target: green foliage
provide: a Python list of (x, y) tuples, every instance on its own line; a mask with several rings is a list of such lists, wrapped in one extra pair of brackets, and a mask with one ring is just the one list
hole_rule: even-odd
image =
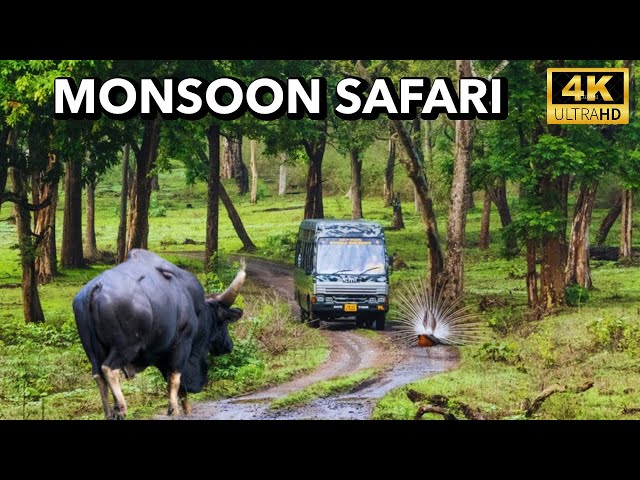
[(522, 312), (518, 309), (513, 307), (507, 307), (494, 310), (487, 314), (489, 316), (487, 324), (491, 329), (503, 336), (513, 332), (517, 327), (521, 325), (524, 319)]
[(568, 306), (580, 306), (586, 303), (590, 299), (590, 294), (588, 289), (578, 284), (574, 284), (569, 286), (565, 289), (565, 301)]
[(273, 258), (292, 261), (295, 253), (295, 248), (297, 240), (297, 232), (285, 232), (283, 233), (279, 233), (267, 236), (264, 242), (264, 245), (261, 251), (268, 256)]
[(639, 351), (640, 347), (640, 323), (625, 316), (612, 316), (606, 315), (598, 318), (588, 324), (587, 329), (592, 338), (595, 347), (617, 352), (626, 352), (635, 356)]
[(150, 218), (167, 217), (167, 211), (166, 207), (160, 204), (156, 195), (153, 195), (150, 200), (149, 215)]
[(509, 364), (517, 364), (521, 359), (519, 346), (513, 342), (499, 341), (501, 342), (488, 342), (483, 344), (479, 349), (477, 354), (478, 358), (495, 362), (501, 362)]

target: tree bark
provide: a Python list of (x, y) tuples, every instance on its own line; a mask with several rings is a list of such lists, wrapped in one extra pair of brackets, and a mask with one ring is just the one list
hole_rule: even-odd
[(130, 147), (127, 143), (124, 148), (122, 167), (122, 188), (120, 198), (120, 211), (118, 232), (117, 241), (117, 263), (121, 263), (125, 260), (126, 250), (127, 215), (127, 199), (129, 188), (129, 163)]
[[(564, 303), (565, 275), (565, 240), (566, 234), (563, 226), (567, 222), (559, 222), (556, 232), (545, 232), (542, 236), (542, 263), (540, 275), (540, 296), (541, 306), (548, 311)], [(561, 212), (565, 207), (567, 200), (562, 198), (566, 192), (562, 189), (566, 182), (562, 178), (552, 179), (548, 176), (544, 176), (540, 181), (540, 187), (543, 211), (552, 211), (559, 208)]]
[(356, 220), (363, 218), (362, 203), (362, 161), (359, 150), (355, 148), (350, 149), (351, 169), (351, 192), (352, 214), (352, 219)]
[(278, 195), (283, 197), (286, 193), (287, 179), (287, 167), (286, 163), (287, 159), (287, 153), (281, 153), (280, 156), (279, 179)]
[(396, 145), (395, 140), (393, 137), (393, 127), (390, 127), (391, 131), (388, 143), (388, 156), (385, 171), (384, 188), (383, 186), (384, 206), (387, 207), (392, 206), (394, 198), (394, 174), (396, 159)]
[[(462, 295), (464, 286), (464, 249), (466, 226), (467, 209), (469, 205), (469, 175), (471, 147), (471, 120), (456, 120), (456, 149), (451, 189), (451, 198), (447, 229), (447, 248), (442, 283), (445, 290), (445, 296), (454, 299)], [(456, 66), (458, 78), (471, 77), (471, 67), (470, 60), (456, 60)]]
[[(48, 283), (58, 274), (57, 265), (56, 237), (55, 233), (56, 225), (56, 212), (58, 196), (58, 187), (59, 179), (56, 173), (55, 177), (39, 182), (39, 190), (37, 199), (34, 198), (34, 203), (38, 203), (47, 198), (51, 199), (50, 205), (36, 212), (34, 216), (36, 221), (34, 232), (39, 239), (38, 246), (36, 251), (35, 266), (38, 284), (44, 284)], [(48, 172), (58, 168), (56, 155), (49, 154), (49, 161)]]
[(219, 189), (219, 194), (234, 228), (243, 245), (242, 252), (254, 252), (257, 248), (250, 238), (239, 215), (226, 191), (222, 182), (220, 182)]
[(402, 211), (400, 196), (397, 192), (394, 197), (393, 204), (393, 209), (392, 228), (397, 230), (405, 228)]
[(204, 263), (206, 272), (217, 269), (218, 238), (219, 216), (220, 182), (220, 129), (218, 125), (211, 125), (207, 131), (209, 161), (208, 182), (207, 219), (206, 229), (205, 252)]
[[(87, 201), (86, 224), (85, 236), (84, 255), (85, 258), (98, 258), (98, 253), (95, 230), (95, 186), (96, 182), (95, 179), (90, 179), (86, 185)], [(87, 153), (87, 162), (91, 162), (88, 151)]]
[[(512, 223), (512, 219), (508, 203), (506, 192), (506, 181), (502, 178), (498, 178), (493, 188), (490, 189), (490, 193), (492, 200), (496, 206), (501, 221), (501, 225), (503, 229)], [(517, 241), (514, 235), (509, 235), (505, 240), (506, 251), (513, 255), (517, 252)]]
[(65, 175), (65, 196), (63, 226), (63, 232), (61, 252), (61, 265), (66, 268), (80, 268), (84, 266), (82, 238), (82, 162), (78, 159), (68, 159), (65, 163), (66, 174)]
[(231, 134), (223, 138), (223, 148), (221, 166), (221, 170), (222, 178), (231, 179), (235, 179), (238, 189), (239, 195), (244, 195), (249, 192), (249, 178), (247, 168), (243, 161), (242, 154), (242, 134)]
[(420, 207), (421, 203), (420, 200), (420, 196), (418, 192), (417, 188), (414, 184), (414, 212), (416, 213), (420, 212)]
[(35, 268), (38, 284), (48, 284), (57, 273), (57, 259), (55, 230), (59, 180), (61, 168), (56, 156), (49, 152), (50, 148), (48, 129), (39, 123), (32, 123), (29, 128), (28, 137), (29, 156), (33, 166), (42, 165), (42, 169), (38, 168), (32, 175), (32, 204), (37, 205), (49, 200), (51, 204), (33, 212), (34, 226), (33, 231), (36, 237)]
[[(439, 275), (443, 271), (444, 263), (437, 227), (437, 223), (429, 190), (429, 186), (424, 169), (423, 160), (420, 145), (415, 143), (401, 120), (390, 120), (406, 153), (401, 160), (405, 167), (409, 177), (413, 183), (420, 201), (420, 211), (427, 243), (429, 268), (429, 281), (432, 288), (437, 285)], [(372, 79), (362, 60), (356, 60), (356, 66), (361, 76), (371, 84)]]
[(490, 218), (492, 202), (490, 193), (486, 188), (484, 193), (483, 210), (481, 224), (479, 242), (479, 250), (486, 250), (489, 248), (490, 240)]
[(25, 322), (30, 323), (40, 323), (45, 321), (37, 287), (37, 277), (35, 267), (35, 259), (36, 245), (31, 229), (31, 218), (30, 211), (25, 207), (28, 201), (26, 179), (24, 174), (17, 168), (11, 167), (11, 175), (13, 186), (13, 193), (21, 203), (15, 203), (17, 216), (16, 220), (22, 275), (22, 299)]
[(251, 186), (250, 203), (254, 204), (257, 203), (258, 176), (258, 174), (256, 159), (256, 140), (251, 139), (250, 143), (250, 147), (251, 155), (250, 159), (251, 177)]
[(591, 219), (597, 188), (597, 182), (592, 182), (581, 186), (575, 207), (572, 223), (570, 239), (567, 260), (566, 285), (577, 284), (586, 288), (593, 288), (590, 267), (589, 230)]
[(536, 268), (536, 261), (537, 253), (536, 249), (537, 241), (536, 239), (528, 238), (526, 241), (526, 259), (527, 269), (526, 280), (528, 304), (529, 308), (535, 308), (539, 305), (538, 288), (538, 274)]
[(610, 209), (605, 217), (602, 221), (597, 234), (595, 242), (597, 246), (603, 246), (607, 238), (609, 232), (611, 228), (617, 219), (620, 215), (622, 210), (622, 192), (617, 198), (615, 203)]
[(402, 121), (398, 120), (392, 120), (395, 129), (406, 154), (401, 161), (404, 165), (413, 184), (418, 198), (421, 216), (424, 228), (428, 251), (429, 272), (429, 282), (432, 287), (437, 286), (438, 278), (444, 267), (444, 260), (440, 244), (435, 213), (433, 209), (433, 204), (429, 192), (429, 185), (424, 170), (421, 155), (412, 140)]
[(142, 143), (139, 148), (135, 148), (136, 154), (135, 200), (131, 206), (131, 215), (132, 221), (130, 226), (127, 251), (136, 248), (146, 249), (148, 245), (149, 221), (149, 210), (152, 180), (148, 173), (155, 167), (160, 139), (161, 123), (161, 118), (157, 116), (154, 120), (144, 120), (144, 129)]
[(326, 146), (327, 130), (327, 123), (325, 119), (323, 123), (323, 129), (318, 138), (312, 141), (304, 141), (304, 147), (309, 159), (309, 165), (306, 188), (306, 196), (304, 214), (304, 219), (319, 219), (324, 218), (322, 186), (322, 163)]
[(631, 256), (632, 238), (632, 225), (633, 203), (633, 191), (630, 189), (624, 189), (622, 193), (622, 198), (620, 240), (620, 251), (619, 260), (630, 260)]

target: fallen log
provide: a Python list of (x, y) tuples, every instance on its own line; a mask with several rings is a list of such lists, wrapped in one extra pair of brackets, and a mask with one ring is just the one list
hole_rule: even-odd
[[(612, 246), (590, 246), (590, 258), (593, 260), (616, 261), (619, 259), (619, 248)], [(632, 257), (640, 258), (640, 247), (636, 247), (632, 249)]]

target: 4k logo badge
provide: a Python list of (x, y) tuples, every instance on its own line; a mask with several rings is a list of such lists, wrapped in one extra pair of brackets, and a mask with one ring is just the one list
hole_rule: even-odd
[(627, 68), (549, 68), (547, 72), (547, 123), (552, 124), (629, 124), (629, 72)]

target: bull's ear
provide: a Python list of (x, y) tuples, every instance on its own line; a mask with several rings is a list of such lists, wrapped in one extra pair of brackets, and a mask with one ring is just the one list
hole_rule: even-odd
[(224, 316), (226, 321), (230, 323), (237, 321), (241, 318), (243, 314), (243, 310), (242, 309), (234, 308), (227, 308), (229, 309), (224, 309)]

